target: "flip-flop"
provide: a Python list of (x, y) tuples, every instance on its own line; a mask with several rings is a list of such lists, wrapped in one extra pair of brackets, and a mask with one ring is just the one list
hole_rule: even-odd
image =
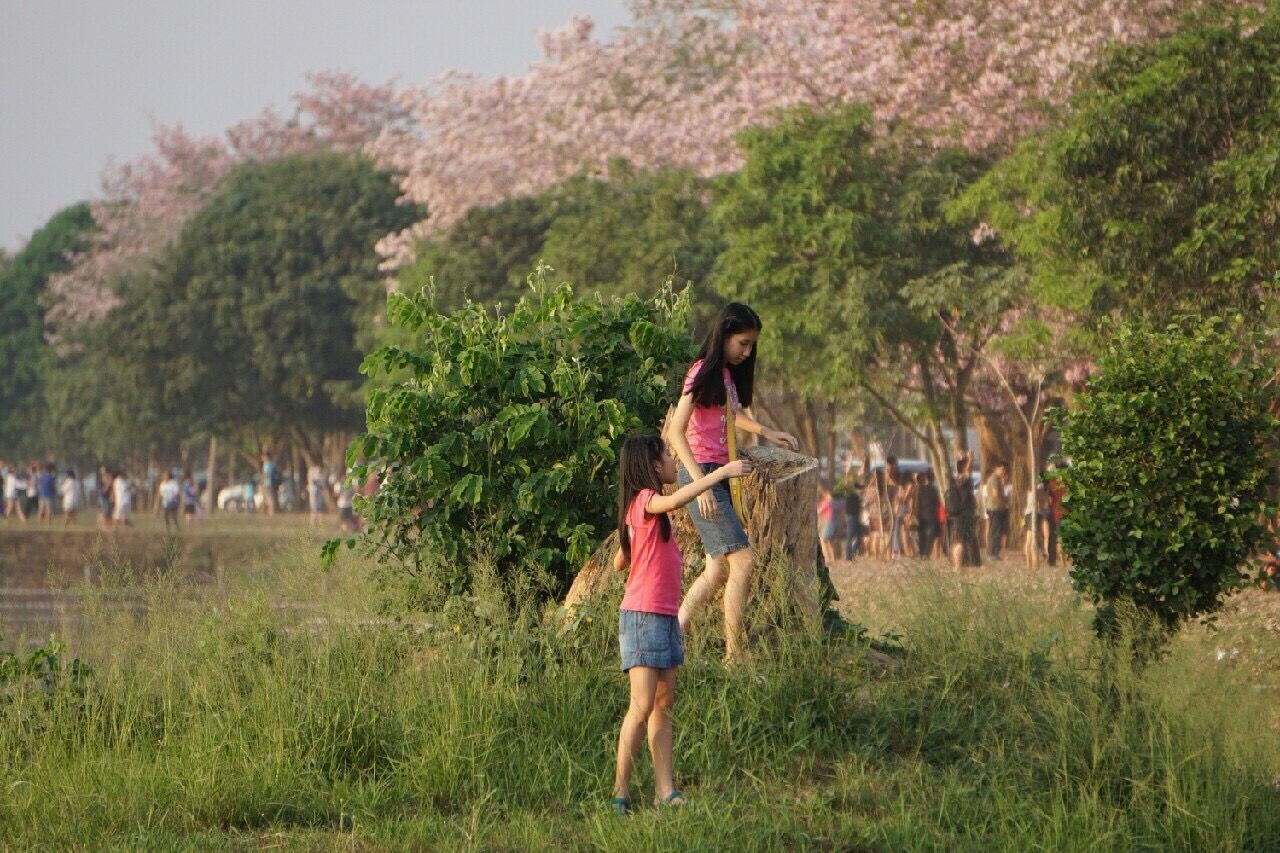
[(614, 797), (611, 802), (612, 805), (617, 815), (622, 816), (627, 816), (630, 812), (630, 804), (628, 799), (620, 797)]
[(654, 804), (659, 805), (673, 807), (681, 807), (686, 805), (687, 801), (683, 793), (678, 790), (674, 790), (659, 803)]

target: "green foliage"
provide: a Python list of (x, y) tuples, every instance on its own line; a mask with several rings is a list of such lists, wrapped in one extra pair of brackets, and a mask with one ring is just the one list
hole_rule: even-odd
[(681, 169), (641, 173), (624, 161), (616, 160), (610, 164), (608, 181), (578, 176), (565, 182), (548, 193), (549, 205), (556, 213), (550, 220), (541, 257), (582, 291), (621, 296), (636, 294), (647, 297), (658, 293), (666, 280), (692, 285), (697, 313), (707, 315), (719, 304), (707, 282), (721, 245), (704, 201), (709, 192), (708, 183)]
[(792, 380), (813, 391), (848, 375), (869, 343), (861, 332), (872, 306), (885, 296), (883, 285), (862, 264), (866, 259), (889, 252), (883, 214), (890, 181), (872, 148), (873, 132), (869, 110), (855, 105), (830, 116), (820, 116), (807, 107), (795, 109), (775, 126), (745, 130), (738, 141), (746, 161), (740, 171), (727, 180), (712, 209), (726, 244), (717, 261), (712, 284), (727, 297), (747, 302), (766, 319), (764, 337), (771, 361)]
[(83, 694), (87, 680), (92, 673), (91, 668), (78, 657), (73, 657), (64, 665), (63, 661), (65, 646), (52, 637), (48, 642), (21, 655), (8, 652), (0, 652), (0, 689), (6, 690), (8, 695), (0, 694), (0, 701), (13, 698), (13, 692), (33, 685), (47, 693), (61, 689), (70, 691), (76, 694)]
[(377, 171), (367, 159), (336, 154), (289, 158), (245, 165), (232, 173), (159, 261), (118, 281), (119, 305), (100, 322), (81, 331), (79, 355), (70, 364), (74, 384), (91, 388), (101, 397), (89, 413), (70, 406), (69, 419), (87, 418), (84, 430), (92, 448), (111, 451), (111, 438), (121, 436), (134, 454), (146, 445), (215, 431), (356, 428), (361, 408), (358, 339), (385, 293), (374, 245), (382, 235), (413, 222), (420, 212), (397, 203), (398, 192), (388, 173)]
[(1273, 396), (1266, 386), (1270, 366), (1255, 358), (1237, 325), (1208, 321), (1195, 326), (1155, 330), (1139, 325), (1119, 329), (1075, 410), (1059, 414), (1063, 452), (1073, 463), (1059, 475), (1069, 492), (1059, 539), (1073, 563), (1073, 583), (1100, 605), (1096, 627), (1105, 635), (1114, 632), (1118, 606), (1131, 603), (1142, 618), (1152, 618), (1167, 629), (1217, 609), (1224, 595), (1241, 583), (1241, 567), (1267, 541), (1262, 519), (1274, 459), (1269, 441), (1277, 425), (1267, 408)]
[(439, 236), (418, 242), (414, 261), (396, 275), (403, 291), (414, 293), (431, 282), (438, 307), (447, 310), (460, 307), (468, 300), (487, 305), (512, 303), (520, 297), (526, 273), (542, 259), (585, 294), (656, 296), (669, 279), (680, 285), (691, 283), (700, 302), (694, 309), (704, 314), (717, 303), (710, 288), (704, 286), (720, 246), (707, 214), (708, 183), (682, 170), (641, 172), (620, 159), (610, 164), (608, 181), (581, 175), (568, 179), (537, 196), (511, 199), (489, 207), (472, 208), (460, 221)]
[(1280, 275), (1280, 224), (1273, 209), (1280, 183), (1280, 8), (1273, 5), (1258, 27), (1245, 30), (1235, 23), (1194, 25), (1159, 43), (1120, 48), (1090, 76), (1061, 126), (1043, 138), (1026, 142), (969, 195), (969, 211), (983, 215), (1034, 264), (1041, 293), (1067, 308), (1088, 310), (1095, 320), (1119, 311), (1162, 322), (1185, 313), (1227, 310), (1253, 311), (1270, 295)]
[(387, 346), (366, 358), (365, 370), (395, 378), (370, 394), (367, 431), (351, 448), (350, 461), (365, 460), (353, 473), (358, 480), (371, 471), (383, 476), (381, 489), (361, 507), (379, 549), (415, 566), (426, 552), (438, 553), (454, 571), (454, 594), (470, 584), (464, 568), (479, 548), (493, 554), (506, 581), (517, 586), (522, 571), (530, 566), (552, 578), (552, 593), (562, 592), (594, 543), (611, 528), (615, 496), (615, 449), (623, 435), (639, 429), (657, 430), (677, 390), (673, 382), (692, 354), (688, 333), (689, 296), (673, 297), (669, 288), (651, 303), (632, 295), (622, 300), (574, 299), (570, 286), (549, 287), (543, 267), (530, 279), (532, 290), (505, 315), (472, 304), (451, 315), (438, 311), (427, 292), (411, 296), (393, 294), (387, 306), (390, 319), (413, 337), (414, 346)]
[(43, 421), (41, 388), (49, 370), (50, 355), (44, 337), (44, 313), (41, 300), (49, 276), (69, 269), (68, 254), (84, 250), (94, 225), (88, 203), (81, 202), (54, 215), (17, 254), (0, 266), (0, 366), (0, 447), (41, 452), (49, 448), (36, 443), (44, 438), (34, 426)]
[(827, 400), (847, 401), (856, 387), (892, 389), (874, 397), (900, 423), (907, 420), (940, 437), (944, 423), (962, 436), (975, 362), (971, 347), (982, 348), (1025, 296), (1025, 276), (999, 241), (971, 239), (977, 220), (950, 212), (949, 205), (982, 175), (987, 162), (961, 150), (922, 150), (903, 134), (877, 138), (868, 109), (852, 105), (826, 115), (799, 108), (771, 127), (746, 130), (738, 140), (746, 161), (740, 171), (726, 179), (713, 210), (726, 242), (712, 280), (722, 295), (747, 302), (765, 317), (766, 376), (781, 378), (785, 386)]
[(518, 298), (525, 275), (537, 264), (553, 213), (545, 196), (512, 198), (490, 207), (474, 207), (457, 223), (443, 234), (417, 243), (413, 262), (396, 273), (401, 291), (416, 292), (430, 284), (436, 293), (437, 305), (445, 310), (462, 307), (468, 299), (481, 304), (509, 303)]

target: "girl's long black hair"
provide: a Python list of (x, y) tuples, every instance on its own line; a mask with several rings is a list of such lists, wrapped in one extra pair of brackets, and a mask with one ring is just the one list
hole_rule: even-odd
[[(726, 399), (726, 387), (723, 379), (724, 357), (724, 341), (737, 332), (762, 330), (762, 323), (758, 315), (744, 303), (731, 302), (724, 306), (717, 314), (703, 342), (698, 356), (702, 363), (689, 388), (696, 405), (722, 407)], [(752, 399), (755, 367), (758, 345), (758, 341), (748, 358), (738, 365), (727, 365), (742, 407), (750, 407)]]
[[(657, 434), (646, 433), (630, 436), (624, 440), (619, 456), (619, 489), (617, 522), (618, 526), (619, 545), (628, 563), (631, 558), (631, 546), (627, 520), (628, 509), (637, 494), (644, 489), (651, 489), (661, 495), (663, 486), (657, 471), (664, 445), (661, 438)], [(671, 525), (666, 513), (658, 518), (663, 541), (669, 541), (671, 536)]]

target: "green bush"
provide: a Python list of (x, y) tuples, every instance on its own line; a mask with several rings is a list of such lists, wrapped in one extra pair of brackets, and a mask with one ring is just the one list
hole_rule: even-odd
[(1230, 325), (1212, 319), (1188, 328), (1121, 327), (1075, 409), (1059, 419), (1064, 452), (1073, 464), (1060, 474), (1069, 494), (1060, 539), (1073, 564), (1073, 583), (1100, 605), (1095, 627), (1106, 636), (1117, 631), (1116, 615), (1131, 604), (1141, 618), (1169, 631), (1185, 620), (1216, 611), (1224, 595), (1241, 583), (1240, 567), (1263, 546), (1267, 534), (1262, 522), (1273, 455), (1268, 440), (1277, 422), (1268, 412), (1267, 369)]
[(570, 285), (548, 286), (545, 266), (530, 277), (531, 291), (505, 315), (471, 304), (448, 316), (435, 308), (430, 293), (391, 296), (387, 313), (417, 344), (385, 347), (367, 357), (364, 370), (388, 380), (369, 397), (366, 432), (350, 448), (357, 480), (374, 471), (383, 477), (380, 490), (359, 507), (369, 526), (367, 541), (415, 574), (430, 564), (444, 569), (443, 595), (460, 594), (470, 587), (467, 567), (480, 549), (495, 561), (504, 584), (510, 589), (533, 580), (547, 593), (561, 594), (592, 547), (614, 524), (615, 448), (624, 434), (640, 429), (657, 429), (678, 390), (675, 383), (693, 353), (688, 331), (689, 297), (666, 290), (655, 300), (574, 298)]

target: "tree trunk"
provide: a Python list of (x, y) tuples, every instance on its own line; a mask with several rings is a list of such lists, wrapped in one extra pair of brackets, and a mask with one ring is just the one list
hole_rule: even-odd
[[(744, 491), (744, 510), (747, 516), (746, 528), (755, 554), (758, 576), (766, 578), (768, 565), (775, 560), (785, 561), (786, 567), (781, 578), (786, 587), (780, 594), (793, 603), (807, 628), (817, 631), (821, 623), (821, 589), (817, 573), (818, 547), (815, 507), (818, 481), (817, 460), (777, 447), (760, 447), (743, 454), (754, 463), (755, 471), (748, 479)], [(780, 591), (763, 589), (757, 584), (754, 597), (761, 598)]]
[(834, 400), (828, 400), (827, 407), (827, 432), (828, 436), (827, 449), (828, 453), (827, 478), (828, 482), (834, 484), (837, 475), (836, 464), (837, 447), (836, 426), (836, 408)]
[(791, 392), (786, 392), (782, 398), (790, 415), (790, 424), (785, 424), (780, 420), (769, 425), (791, 432), (797, 437), (802, 451), (816, 456), (820, 455), (818, 425), (811, 406), (808, 401)]
[(1036, 486), (1031, 471), (1042, 471), (1046, 433), (1044, 420), (1040, 418), (1034, 422), (1035, 432), (1029, 436), (1025, 426), (1015, 413), (1006, 413), (1002, 416), (995, 414), (984, 414), (977, 420), (982, 453), (984, 483), (992, 463), (997, 460), (1007, 463), (1010, 479), (1009, 524), (1009, 542), (1021, 542), (1026, 533), (1025, 514), (1027, 494)]
[[(1013, 413), (982, 412), (976, 420), (980, 450), (980, 482), (985, 484), (996, 462), (1004, 462), (1009, 473), (1010, 496), (1007, 502), (1009, 513), (1007, 533), (1010, 546), (1021, 539), (1024, 529), (1018, 495), (1025, 495), (1026, 466), (1025, 461), (1026, 444), (1018, 439), (1019, 425)], [(979, 517), (980, 526), (986, 523), (986, 517)]]
[(929, 441), (926, 445), (930, 454), (930, 463), (935, 473), (935, 482), (939, 484), (940, 491), (944, 492), (954, 478), (954, 469), (949, 462), (950, 456), (944, 434), (936, 422), (931, 422), (928, 426)]
[[(743, 448), (741, 455), (755, 463), (755, 472), (744, 480), (743, 497), (747, 531), (754, 551), (758, 577), (768, 576), (764, 569), (774, 559), (785, 559), (790, 565), (784, 573), (786, 590), (763, 589), (758, 582), (752, 594), (753, 600), (780, 594), (793, 603), (807, 626), (815, 631), (821, 623), (819, 581), (817, 575), (817, 538), (815, 508), (818, 474), (818, 460), (776, 447)], [(576, 577), (563, 603), (568, 610), (622, 582), (625, 577), (611, 570), (613, 556), (617, 548), (617, 535), (615, 530), (586, 562)], [(686, 577), (696, 576), (706, 563), (703, 548), (685, 508), (670, 514), (673, 530), (683, 555)]]
[(216, 494), (216, 475), (217, 441), (216, 436), (210, 436), (207, 463), (207, 473), (205, 503), (206, 514), (212, 515), (215, 506)]
[(1029, 479), (1027, 490), (1022, 493), (1028, 495), (1030, 514), (1028, 534), (1030, 538), (1028, 558), (1029, 568), (1036, 569), (1039, 564), (1039, 552), (1038, 505), (1035, 494), (1037, 477), (1039, 471), (1036, 435), (1034, 427), (1037, 425), (1033, 421), (1031, 426), (1025, 429), (1026, 467), (1026, 475)]
[(320, 463), (320, 455), (315, 449), (311, 439), (300, 427), (294, 426), (290, 430), (296, 448), (303, 458), (303, 470)]

